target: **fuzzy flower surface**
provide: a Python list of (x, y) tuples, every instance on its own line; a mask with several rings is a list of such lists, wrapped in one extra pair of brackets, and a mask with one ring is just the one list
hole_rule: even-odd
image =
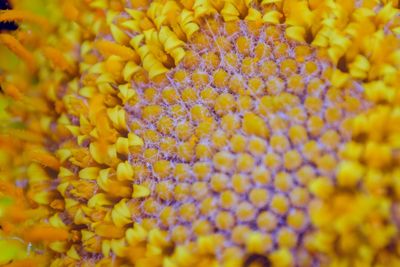
[(38, 0), (0, 1), (0, 266), (30, 266), (243, 267), (373, 267), (400, 266), (400, 4), (398, 0)]

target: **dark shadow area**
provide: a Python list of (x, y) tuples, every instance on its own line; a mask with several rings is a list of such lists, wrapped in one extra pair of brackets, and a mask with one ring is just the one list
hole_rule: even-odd
[[(0, 32), (3, 31), (13, 31), (18, 29), (18, 25), (14, 22), (0, 22)], [(0, 0), (0, 10), (7, 10), (12, 9), (12, 8), (8, 0)]]
[(252, 254), (248, 256), (247, 257), (243, 263), (243, 267), (271, 267), (272, 265), (270, 261), (267, 256), (258, 254)]

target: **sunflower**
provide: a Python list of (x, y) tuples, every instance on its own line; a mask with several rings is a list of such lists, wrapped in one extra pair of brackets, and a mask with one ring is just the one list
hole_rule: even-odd
[(0, 123), (0, 264), (7, 266), (48, 266), (231, 267), (269, 266), (280, 267), (326, 266), (337, 267), (400, 266), (400, 73), (400, 17), (398, 0), (36, 0), (1, 1), (0, 22)]

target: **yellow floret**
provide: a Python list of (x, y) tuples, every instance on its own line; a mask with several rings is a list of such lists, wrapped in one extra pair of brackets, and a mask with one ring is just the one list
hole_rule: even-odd
[(291, 212), (290, 212), (287, 218), (287, 222), (288, 226), (289, 226), (295, 230), (301, 230), (304, 226), (306, 223), (306, 214), (301, 210), (295, 210)]
[(185, 226), (179, 225), (172, 230), (172, 232), (171, 237), (173, 241), (177, 243), (177, 244), (184, 243), (187, 239), (189, 235), (189, 231)]
[(225, 87), (227, 86), (228, 80), (228, 75), (226, 71), (222, 69), (217, 69), (213, 74), (213, 81), (215, 85), (216, 86), (220, 88)]
[(276, 217), (277, 216), (272, 213), (267, 211), (264, 211), (260, 213), (257, 218), (257, 225), (260, 229), (261, 230), (268, 231), (272, 231), (277, 228), (278, 221)]
[(254, 135), (266, 138), (269, 134), (269, 130), (266, 124), (263, 119), (253, 113), (246, 113), (243, 118), (242, 129), (244, 132), (250, 135)]
[(217, 192), (221, 192), (227, 188), (229, 180), (229, 178), (227, 175), (220, 173), (215, 173), (211, 178), (210, 185), (213, 190)]
[(289, 141), (287, 137), (283, 135), (272, 135), (270, 139), (270, 144), (274, 151), (282, 153), (283, 152), (287, 151), (290, 145)]
[(297, 207), (305, 207), (308, 203), (310, 199), (310, 195), (309, 191), (305, 188), (299, 187), (294, 187), (290, 192), (290, 198), (292, 205), (296, 206)]
[(217, 114), (222, 115), (235, 110), (236, 103), (233, 95), (232, 95), (228, 93), (223, 93), (216, 98), (214, 106), (214, 110), (215, 110)]
[(188, 222), (193, 222), (196, 218), (197, 211), (195, 205), (191, 203), (186, 203), (182, 205), (181, 206), (179, 209), (179, 217)]
[(232, 133), (239, 129), (240, 127), (240, 121), (238, 117), (236, 115), (232, 114), (225, 114), (221, 119), (221, 125), (225, 132)]
[(229, 212), (223, 211), (221, 212), (219, 212), (216, 216), (216, 226), (220, 229), (224, 230), (228, 230), (232, 228), (234, 226), (235, 220), (234, 216)]
[(269, 170), (265, 168), (259, 166), (255, 168), (254, 169), (251, 174), (254, 181), (255, 182), (264, 185), (269, 184), (271, 180), (271, 175)]
[(214, 167), (218, 170), (224, 171), (232, 170), (232, 169), (234, 165), (234, 159), (232, 155), (228, 152), (221, 151), (221, 152), (216, 153), (213, 158)]
[(236, 40), (236, 45), (238, 52), (242, 54), (242, 56), (245, 56), (249, 54), (250, 52), (250, 45), (251, 45), (250, 41), (247, 37), (241, 36)]
[(236, 153), (243, 152), (244, 152), (246, 148), (246, 144), (247, 140), (244, 135), (236, 134), (235, 135), (234, 134), (230, 140), (230, 144), (232, 151)]
[(284, 228), (280, 229), (277, 235), (278, 240), (277, 241), (280, 248), (291, 248), (295, 246), (297, 242), (297, 238), (294, 232), (288, 228)]
[(259, 156), (265, 153), (266, 147), (266, 143), (263, 139), (256, 137), (252, 138), (251, 138), (248, 144), (248, 148), (249, 152), (256, 156)]
[(364, 168), (360, 163), (351, 161), (344, 161), (339, 164), (337, 174), (337, 180), (340, 186), (352, 187), (356, 186), (358, 182), (362, 179), (364, 172)]
[(288, 170), (294, 170), (300, 167), (302, 163), (302, 158), (300, 154), (297, 150), (289, 150), (289, 151), (285, 153), (283, 157), (284, 163), (284, 167)]
[(251, 190), (249, 194), (249, 199), (252, 204), (256, 207), (260, 208), (265, 207), (267, 203), (269, 198), (269, 194), (267, 190), (260, 188), (255, 188)]
[(236, 169), (240, 172), (244, 173), (245, 172), (250, 172), (254, 167), (254, 160), (252, 156), (246, 153), (240, 153), (242, 154), (238, 154), (236, 161)]
[(211, 167), (209, 163), (205, 162), (196, 162), (193, 166), (193, 172), (195, 176), (198, 180), (204, 180), (211, 172)]
[(221, 207), (225, 208), (226, 209), (230, 209), (236, 206), (238, 201), (237, 195), (233, 192), (228, 190), (223, 192), (220, 195), (220, 199), (219, 199)]
[(184, 141), (188, 139), (192, 136), (193, 132), (193, 128), (191, 124), (187, 121), (185, 121), (177, 124), (175, 128), (175, 133), (178, 138), (182, 141)]
[(288, 211), (289, 205), (287, 198), (284, 195), (280, 194), (275, 194), (272, 199), (271, 202), (271, 207), (273, 211), (279, 214), (284, 214)]
[(166, 160), (159, 160), (161, 161), (156, 161), (153, 165), (153, 169), (155, 174), (160, 178), (165, 178), (169, 176), (172, 170), (170, 162)]
[(286, 192), (288, 192), (291, 188), (293, 185), (293, 179), (290, 174), (289, 174), (285, 172), (280, 172), (278, 173), (277, 173), (274, 179), (274, 187), (281, 191)]
[(235, 192), (239, 194), (243, 194), (247, 192), (251, 186), (250, 181), (245, 175), (239, 174), (234, 174), (231, 178), (232, 187)]

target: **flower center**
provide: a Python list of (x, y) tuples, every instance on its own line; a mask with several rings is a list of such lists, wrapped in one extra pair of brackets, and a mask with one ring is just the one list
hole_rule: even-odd
[(145, 224), (150, 222), (168, 231), (175, 244), (184, 244), (208, 235), (215, 235), (222, 248), (250, 253), (267, 253), (280, 248), (293, 249), (300, 259), (305, 252), (304, 243), (311, 226), (308, 217), (307, 207), (312, 197), (313, 188), (323, 186), (330, 188), (334, 180), (341, 145), (348, 141), (350, 119), (362, 109), (361, 94), (356, 88), (337, 89), (330, 86), (327, 77), (332, 68), (324, 55), (307, 44), (301, 44), (288, 40), (285, 36), (283, 26), (258, 25), (250, 22), (223, 23), (210, 18), (204, 25), (203, 30), (195, 34), (183, 62), (167, 74), (167, 81), (161, 84), (136, 84), (139, 102), (132, 106), (125, 106), (129, 116), (129, 130), (144, 139), (143, 149), (130, 155), (129, 162), (135, 169), (135, 183), (150, 189), (149, 195), (137, 202), (138, 213), (136, 219)]

